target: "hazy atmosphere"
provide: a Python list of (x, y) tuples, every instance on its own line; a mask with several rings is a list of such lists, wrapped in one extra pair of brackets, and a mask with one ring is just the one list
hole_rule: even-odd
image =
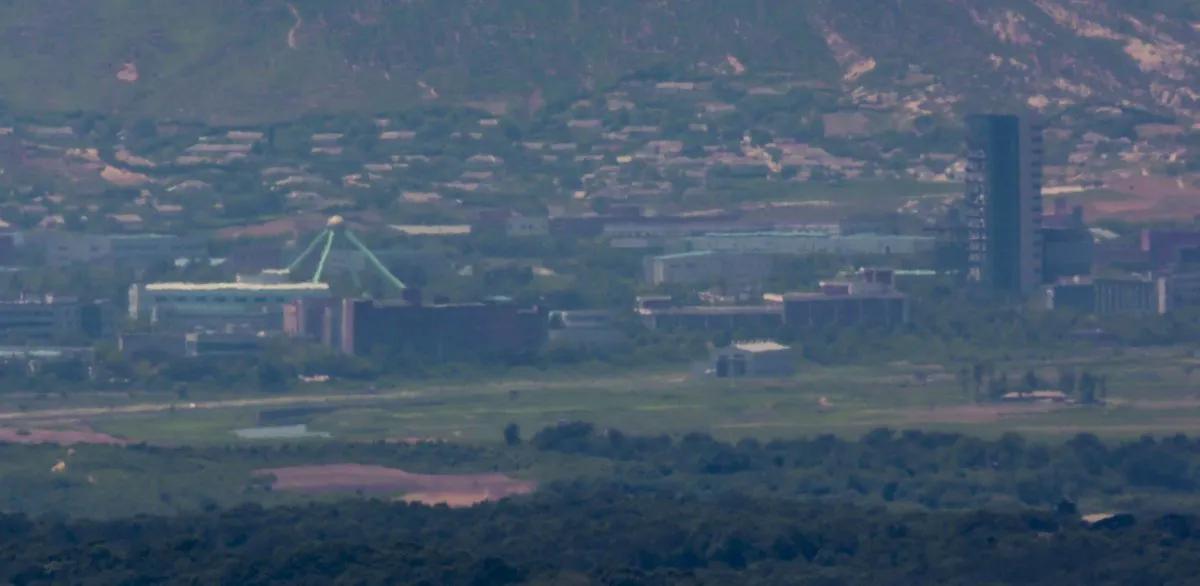
[(1190, 584), (1200, 561), (1200, 3), (1196, 0), (557, 0), (203, 0), (14, 0), (0, 4), (0, 584), (715, 584)]

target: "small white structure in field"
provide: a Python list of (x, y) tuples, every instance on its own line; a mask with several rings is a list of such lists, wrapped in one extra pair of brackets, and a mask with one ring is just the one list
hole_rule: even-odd
[(795, 357), (790, 347), (771, 341), (737, 341), (727, 347), (713, 350), (711, 373), (718, 378), (779, 378), (791, 376), (795, 373)]

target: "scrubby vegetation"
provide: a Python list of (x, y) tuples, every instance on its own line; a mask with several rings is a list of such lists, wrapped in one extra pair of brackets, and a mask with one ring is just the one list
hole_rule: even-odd
[[(1183, 436), (1112, 443), (1084, 434), (1060, 443), (1037, 442), (1013, 433), (991, 440), (958, 434), (878, 429), (855, 441), (823, 436), (791, 440), (722, 442), (699, 432), (680, 436), (632, 436), (613, 429), (602, 431), (581, 421), (544, 428), (523, 442), (520, 429), (509, 429), (494, 447), (468, 447), (445, 443), (320, 443), (230, 448), (76, 446), (67, 457), (56, 447), (0, 446), (5, 482), (0, 485), (0, 511), (111, 517), (142, 513), (185, 513), (252, 502), (268, 505), (300, 502), (308, 497), (271, 490), (271, 482), (253, 474), (254, 469), (348, 462), (392, 467), (418, 473), (496, 472), (541, 483), (541, 492), (557, 492), (573, 487), (615, 483), (634, 491), (655, 490), (709, 497), (733, 492), (754, 499), (843, 502), (907, 509), (947, 510), (956, 509), (1020, 510), (1027, 507), (1046, 508), (1068, 500), (1090, 511), (1115, 509), (1142, 512), (1167, 512), (1200, 505), (1200, 441)], [(65, 471), (47, 472), (56, 460), (64, 461)]]

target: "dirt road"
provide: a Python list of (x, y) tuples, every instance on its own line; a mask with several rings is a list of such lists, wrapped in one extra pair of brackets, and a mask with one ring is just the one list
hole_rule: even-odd
[(173, 410), (195, 410), (258, 407), (274, 407), (313, 404), (326, 404), (337, 405), (417, 398), (419, 394), (413, 391), (395, 391), (380, 393), (301, 395), (190, 402), (152, 402), (104, 407), (86, 407), (0, 412), (0, 422), (20, 422), (69, 419), (82, 419), (104, 416), (128, 415), (167, 412)]
[[(628, 377), (595, 377), (584, 380), (559, 379), (537, 380), (511, 380), (482, 383), (463, 383), (421, 387), (420, 391), (409, 389), (395, 389), (364, 393), (295, 394), (275, 396), (257, 396), (244, 398), (201, 401), (169, 401), (130, 403), (117, 405), (0, 411), (0, 424), (57, 420), (77, 420), (101, 417), (161, 413), (173, 410), (204, 410), (298, 406), (303, 405), (356, 405), (401, 400), (409, 400), (424, 396), (444, 394), (460, 394), (467, 390), (470, 394), (501, 393), (530, 389), (568, 386), (573, 389), (610, 388), (630, 381)], [(638, 375), (639, 388), (646, 389), (663, 386), (674, 387), (684, 382), (674, 372)]]

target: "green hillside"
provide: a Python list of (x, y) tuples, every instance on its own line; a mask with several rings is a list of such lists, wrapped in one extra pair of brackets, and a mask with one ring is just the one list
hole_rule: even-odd
[[(718, 0), (568, 2), (463, 0), (394, 2), (375, 0), (236, 0), (135, 2), (130, 0), (13, 0), (0, 7), (0, 98), (16, 110), (87, 110), (227, 122), (262, 121), (318, 112), (394, 110), (421, 100), (448, 104), (479, 100), (505, 104), (518, 113), (561, 97), (602, 88), (620, 76), (689, 77), (732, 69), (750, 76), (783, 74), (802, 80), (889, 90), (914, 69), (935, 76), (951, 99), (986, 102), (1042, 93), (1078, 99), (1117, 98), (1175, 109), (1196, 106), (1187, 88), (1196, 85), (1199, 6), (1193, 0), (1103, 0), (1082, 11), (1077, 4), (1056, 0), (962, 0), (816, 0), (809, 2), (722, 2)], [(867, 71), (849, 74), (854, 67), (872, 62)]]

